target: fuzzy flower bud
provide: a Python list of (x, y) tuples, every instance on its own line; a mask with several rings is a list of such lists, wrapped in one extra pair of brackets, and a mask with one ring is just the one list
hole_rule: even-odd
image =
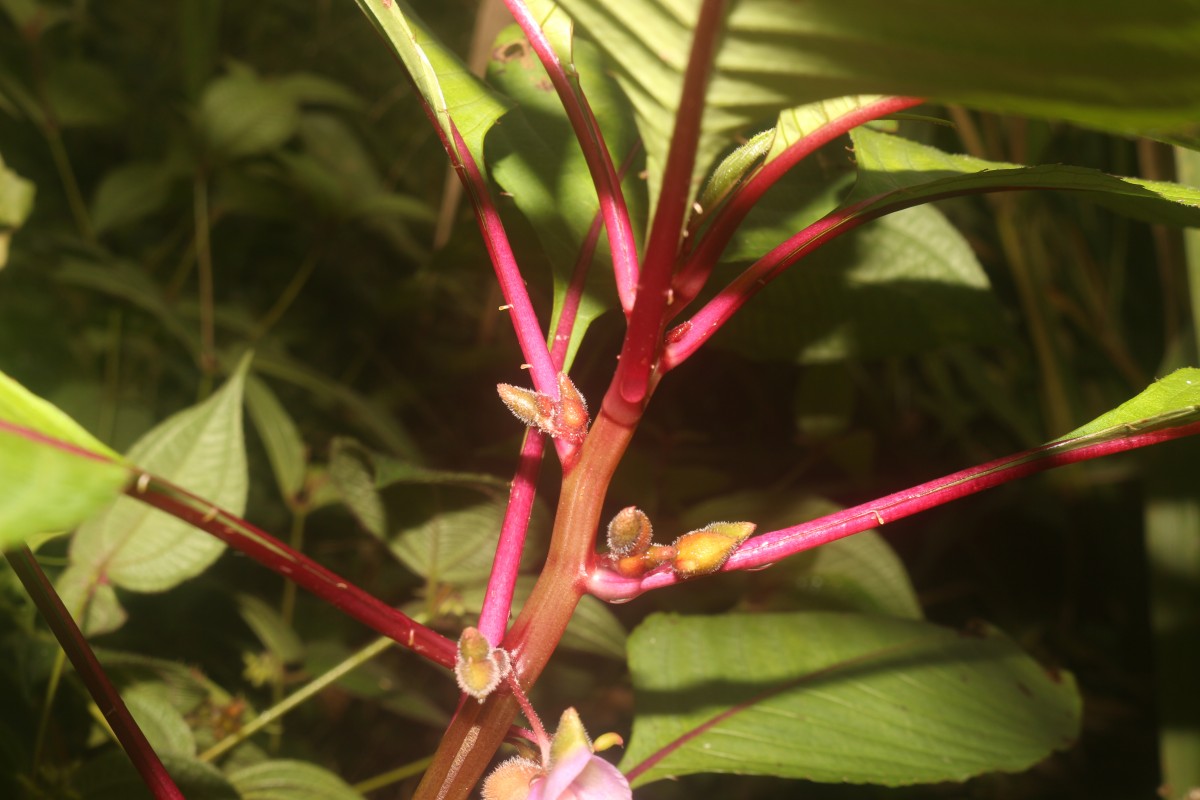
[(608, 527), (607, 542), (609, 551), (615, 556), (623, 557), (643, 554), (651, 544), (652, 536), (652, 527), (648, 516), (638, 508), (631, 506), (623, 509), (614, 516)]
[(553, 419), (554, 432), (550, 432), (550, 436), (559, 436), (578, 441), (586, 436), (590, 420), (585, 399), (565, 373), (558, 373), (559, 400), (554, 410)]
[(673, 543), (676, 550), (672, 566), (678, 576), (685, 578), (712, 573), (720, 569), (736, 549), (754, 532), (756, 524), (747, 522), (716, 522), (681, 536)]
[(458, 653), (455, 666), (455, 675), (461, 690), (482, 702), (500, 683), (509, 673), (511, 665), (507, 652), (500, 648), (494, 648), (477, 628), (469, 627), (463, 630), (458, 645)]
[(528, 426), (533, 427), (554, 438), (564, 438), (578, 442), (586, 436), (590, 419), (584, 399), (567, 375), (560, 373), (558, 377), (559, 399), (555, 400), (545, 394), (507, 384), (498, 384), (497, 390), (502, 400), (514, 415)]

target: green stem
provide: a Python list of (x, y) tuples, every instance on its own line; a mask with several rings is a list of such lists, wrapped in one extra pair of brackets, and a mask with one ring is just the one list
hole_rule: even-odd
[(220, 757), (245, 740), (257, 733), (350, 672), (389, 649), (395, 642), (387, 637), (381, 637), (346, 659), (269, 709), (265, 711), (235, 733), (218, 742), (197, 757), (201, 760), (208, 762)]
[(31, 776), (35, 781), (39, 772), (51, 715), (52, 709), (66, 661), (66, 652), (60, 647), (56, 654), (47, 685), (35, 738), (35, 742), (31, 764)]
[(432, 755), (407, 764), (356, 784), (352, 788), (357, 792), (364, 795), (370, 792), (399, 782), (408, 778), (419, 774), (429, 766), (433, 760)]
[(213, 270), (211, 251), (211, 221), (209, 215), (207, 177), (203, 171), (198, 169), (195, 175), (193, 186), (193, 198), (195, 229), (195, 248), (199, 277), (199, 306), (201, 343), (200, 366), (206, 386), (202, 394), (207, 395), (217, 366), (215, 354), (215, 340)]

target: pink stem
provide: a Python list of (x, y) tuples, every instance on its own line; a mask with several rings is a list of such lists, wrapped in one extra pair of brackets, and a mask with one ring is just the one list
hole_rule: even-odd
[(736, 189), (722, 205), (695, 248), (687, 257), (674, 282), (676, 301), (680, 310), (700, 292), (727, 245), (741, 223), (762, 197), (764, 193), (797, 164), (816, 150), (859, 125), (922, 104), (923, 99), (906, 97), (887, 97), (861, 107), (833, 120), (790, 145), (780, 154), (766, 163)]
[[(477, 628), (494, 647), (501, 642), (507, 630), (513, 596), (536, 490), (544, 448), (544, 434), (531, 428), (527, 434), (520, 453), (518, 470), (514, 477)], [(551, 360), (556, 370), (562, 371), (588, 273), (598, 240), (602, 218), (597, 214), (584, 241), (561, 307), (551, 350)]]
[(351, 583), (247, 522), (164, 480), (142, 473), (137, 482), (125, 490), (128, 495), (161, 510), (217, 537), (235, 549), (303, 588), (374, 630), (433, 662), (449, 668), (455, 665), (457, 650), (454, 642), (415, 621)]
[(704, 0), (696, 24), (662, 183), (635, 301), (614, 382), (615, 391), (605, 398), (623, 406), (605, 409), (617, 420), (627, 421), (639, 412), (648, 395), (661, 347), (672, 274), (691, 195), (692, 176), (705, 104), (706, 89), (724, 17), (725, 0)]
[(628, 211), (618, 177), (600, 128), (582, 92), (576, 92), (577, 78), (573, 84), (537, 21), (522, 0), (505, 0), (506, 5), (541, 61), (556, 91), (581, 148), (596, 190), (612, 254), (615, 282), (621, 305), (627, 315), (631, 312), (639, 270), (636, 244)]
[(22, 547), (6, 553), (6, 558), (63, 648), (79, 676), (136, 769), (156, 800), (186, 800), (173, 781), (96, 658), (90, 646), (29, 549)]
[[(751, 538), (738, 549), (722, 568), (723, 572), (761, 568), (787, 557), (848, 536), (1041, 471), (1200, 433), (1200, 421), (1188, 424), (1108, 440), (1094, 441), (1095, 435), (1058, 441), (961, 471), (821, 518)], [(628, 600), (646, 591), (676, 584), (681, 580), (669, 569), (637, 579), (626, 578), (607, 568), (599, 568), (589, 576), (589, 591), (604, 600)]]

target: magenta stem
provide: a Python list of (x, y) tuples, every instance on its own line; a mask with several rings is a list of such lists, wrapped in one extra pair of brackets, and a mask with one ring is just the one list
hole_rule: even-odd
[(612, 254), (615, 282), (621, 306), (628, 316), (634, 304), (634, 292), (639, 272), (637, 250), (627, 207), (618, 176), (600, 128), (582, 92), (577, 90), (578, 80), (569, 77), (537, 21), (522, 0), (505, 0), (506, 5), (541, 61), (566, 113), (584, 156), (596, 191)]
[[(1189, 424), (1095, 442), (1096, 434), (1054, 442), (980, 465), (814, 520), (751, 538), (734, 553), (722, 568), (722, 572), (762, 568), (787, 557), (842, 538), (898, 520), (960, 498), (1042, 471), (1200, 433), (1200, 421)], [(682, 581), (669, 568), (638, 579), (626, 578), (606, 567), (600, 567), (589, 576), (588, 591), (604, 600), (627, 600), (647, 591), (673, 585)]]
[(614, 382), (616, 390), (605, 397), (625, 406), (606, 409), (617, 420), (627, 421), (638, 413), (648, 396), (660, 351), (669, 298), (672, 273), (691, 196), (692, 175), (705, 105), (706, 90), (724, 17), (725, 0), (703, 0), (695, 28), (671, 141), (637, 292)]
[(764, 164), (732, 193), (722, 205), (677, 274), (674, 285), (680, 310), (699, 293), (738, 227), (767, 191), (798, 163), (821, 147), (862, 124), (922, 104), (923, 99), (906, 97), (886, 97), (853, 110), (799, 139), (774, 158)]
[(125, 490), (128, 495), (172, 515), (220, 539), (235, 549), (303, 588), (381, 634), (433, 662), (449, 668), (455, 665), (457, 650), (454, 642), (417, 622), (256, 527), (180, 487), (143, 472), (136, 483)]
[(186, 800), (173, 781), (101, 666), (90, 646), (29, 549), (22, 547), (5, 553), (6, 558), (57, 639), (127, 755), (156, 800)]

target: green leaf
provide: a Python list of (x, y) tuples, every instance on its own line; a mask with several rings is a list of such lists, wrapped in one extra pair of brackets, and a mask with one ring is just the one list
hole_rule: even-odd
[(194, 756), (196, 752), (196, 742), (188, 723), (170, 700), (170, 690), (165, 686), (149, 683), (140, 683), (122, 691), (122, 697), (138, 725), (157, 753), (181, 756)]
[[(86, 763), (74, 774), (74, 783), (82, 800), (151, 800), (152, 795), (124, 752), (119, 750), (113, 750)], [(243, 800), (232, 784), (216, 767), (193, 758), (162, 754), (161, 759), (171, 777), (188, 800)]]
[(1200, 189), (1172, 183), (1114, 176), (1091, 169), (1063, 165), (1025, 166), (948, 154), (931, 147), (865, 128), (858, 128), (851, 133), (859, 177), (847, 203), (874, 198), (857, 213), (872, 213), (897, 205), (907, 206), (916, 201), (936, 199), (949, 195), (1001, 189), (1048, 189), (1078, 192), (1080, 197), (1102, 203), (1120, 212), (1150, 221), (1189, 226), (1200, 226)]
[(508, 492), (509, 481), (490, 474), (441, 470), (428, 468), (409, 461), (375, 453), (371, 456), (375, 469), (375, 485), (381, 489), (397, 484), (421, 484), (460, 485)]
[(452, 143), (451, 119), (480, 169), (484, 166), (483, 142), (485, 134), (507, 110), (507, 104), (474, 76), (455, 54), (438, 40), (424, 23), (403, 0), (384, 2), (377, 0), (356, 0), (359, 7), (399, 57), (439, 128), (444, 141)]
[(286, 92), (259, 77), (247, 68), (241, 67), (222, 77), (213, 80), (206, 88), (200, 100), (198, 115), (199, 129), (211, 152), (231, 159), (262, 154), (278, 149), (295, 134), (299, 119), (299, 109), (295, 100)]
[(370, 454), (359, 442), (345, 437), (337, 437), (332, 441), (328, 474), (329, 479), (352, 514), (365, 529), (377, 537), (384, 537), (386, 533), (386, 522), (384, 506), (377, 489)]
[(303, 487), (307, 462), (306, 448), (295, 423), (274, 393), (264, 382), (251, 375), (247, 380), (245, 397), (248, 411), (266, 451), (282, 497), (287, 502), (293, 502)]
[(162, 208), (168, 199), (169, 184), (172, 177), (166, 165), (156, 162), (139, 161), (126, 164), (109, 172), (97, 188), (91, 211), (92, 224), (98, 234), (139, 221)]
[[(110, 584), (141, 592), (162, 592), (205, 570), (224, 551), (224, 543), (176, 518), (129, 498), (121, 498), (110, 510), (80, 527), (70, 545), (70, 567), (59, 580), (60, 591), (78, 593), (82, 583), (85, 602), (95, 588)], [(245, 357), (222, 389), (200, 404), (178, 413), (151, 430), (131, 448), (127, 458), (144, 470), (172, 482), (239, 516), (245, 508), (248, 481), (242, 425), (243, 386), (250, 359)], [(76, 605), (70, 609), (79, 620), (84, 609)]]
[(272, 760), (237, 770), (228, 777), (240, 795), (241, 800), (362, 800), (362, 796), (334, 774), (309, 762), (289, 760)]
[[(531, 225), (554, 272), (554, 314), (550, 325), (555, 326), (584, 241), (600, 209), (588, 167), (548, 76), (519, 28), (514, 25), (502, 32), (495, 43), (487, 77), (518, 105), (489, 136), (488, 151), (494, 177)], [(574, 65), (580, 74), (592, 77), (583, 88), (596, 118), (604, 120), (606, 143), (618, 166), (636, 144), (636, 133), (631, 112), (614, 82), (605, 74), (597, 50), (587, 41), (578, 41), (572, 51)], [(592, 320), (616, 303), (606, 236), (599, 237), (567, 353), (567, 367)], [(627, 199), (634, 200), (643, 193), (640, 180), (630, 179), (624, 186)]]
[(1062, 441), (1084, 436), (1094, 437), (1110, 432), (1118, 435), (1129, 434), (1190, 421), (1200, 415), (1200, 369), (1188, 367), (1177, 370), (1152, 384), (1136, 396), (1110, 411), (1054, 441)]
[[(922, 206), (885, 217), (810, 254), (752, 300), (752, 313), (736, 315), (714, 341), (750, 357), (811, 363), (853, 358), (865, 359), (916, 353), (950, 344), (995, 342), (1007, 334), (1000, 307), (990, 290), (990, 284), (967, 241), (934, 207)], [(734, 258), (746, 252), (744, 243), (734, 243)]]
[(326, 76), (305, 72), (294, 72), (275, 78), (274, 89), (291, 98), (296, 104), (328, 106), (350, 111), (361, 111), (364, 106), (363, 100), (350, 88)]
[(291, 664), (299, 662), (303, 658), (304, 647), (295, 630), (283, 620), (278, 610), (253, 595), (238, 592), (236, 599), (239, 615), (267, 650), (278, 659), (280, 664)]
[(54, 115), (54, 124), (64, 127), (114, 126), (126, 120), (128, 104), (119, 80), (114, 72), (101, 63), (82, 59), (70, 60), (52, 59), (45, 87), (45, 95)]
[(963, 780), (983, 772), (1023, 770), (1071, 743), (1079, 733), (1081, 702), (1070, 675), (1046, 671), (993, 629), (967, 636), (918, 621), (830, 612), (706, 617), (653, 615), (630, 636), (629, 647), (637, 710), (630, 747), (620, 765), (627, 772), (654, 755), (664, 756), (636, 776), (635, 785), (671, 776), (705, 772), (772, 775), (826, 782), (871, 783), (890, 785)]
[(32, 211), (36, 189), (33, 183), (22, 178), (15, 172), (6, 167), (2, 158), (0, 158), (0, 270), (6, 265), (11, 240), (14, 232), (22, 226)]
[[(1191, 0), (1164, 0), (1148, 7), (1117, 0), (980, 0), (965, 8), (961, 0), (920, 0), (900, 4), (883, 0), (743, 0), (729, 11), (708, 87), (697, 171), (702, 172), (737, 131), (776, 115), (781, 109), (855, 94), (888, 94), (927, 97), (1005, 112), (1066, 119), (1116, 130), (1144, 128), (1188, 129), (1200, 113), (1200, 31), (1192, 23), (1196, 9)], [(652, 195), (656, 195), (680, 96), (700, 0), (562, 0), (561, 5), (605, 52), (635, 109), (646, 148)]]
[[(8, 424), (0, 428), (0, 549), (11, 547), (39, 534), (70, 529), (112, 502), (132, 477), (131, 468), (126, 462), (51, 404), (31, 393), (7, 375), (0, 373), (0, 422)], [(66, 449), (36, 439), (37, 434), (50, 437), (78, 449)], [(34, 433), (19, 432), (8, 425), (18, 426)]]

